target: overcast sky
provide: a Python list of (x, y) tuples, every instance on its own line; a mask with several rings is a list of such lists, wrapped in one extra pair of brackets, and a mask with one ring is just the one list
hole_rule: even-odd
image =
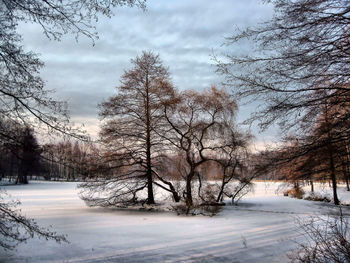
[[(259, 0), (147, 0), (147, 12), (136, 8), (115, 8), (114, 17), (110, 19), (102, 17), (96, 26), (100, 36), (93, 47), (91, 39), (82, 36), (76, 43), (74, 36), (66, 36), (59, 42), (47, 40), (38, 25), (24, 24), (19, 26), (19, 31), (23, 36), (25, 49), (39, 53), (41, 59), (46, 64), (41, 74), (46, 83), (48, 88), (56, 91), (55, 98), (68, 101), (72, 119), (77, 122), (85, 123), (88, 130), (95, 135), (98, 130), (98, 112), (97, 105), (115, 93), (115, 89), (124, 70), (130, 68), (130, 60), (145, 50), (149, 50), (159, 53), (164, 65), (169, 67), (174, 84), (179, 89), (202, 89), (221, 82), (220, 76), (215, 73), (215, 65), (211, 58), (211, 53), (219, 54), (227, 52), (239, 52), (249, 46), (231, 47), (222, 46), (226, 37), (231, 35), (237, 27), (242, 28), (255, 25), (271, 17), (272, 9), (270, 5), (264, 4)], [(238, 120), (243, 121), (252, 110), (252, 106), (244, 106), (238, 114)], [(257, 135), (257, 131), (253, 129), (259, 141), (270, 141), (268, 133)]]

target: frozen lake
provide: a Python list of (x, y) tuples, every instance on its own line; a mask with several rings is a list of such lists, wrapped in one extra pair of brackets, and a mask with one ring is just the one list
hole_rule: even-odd
[[(275, 193), (280, 183), (268, 183), (260, 182), (256, 183), (254, 192), (242, 200), (239, 206), (226, 206), (216, 217), (192, 216), (179, 216), (171, 212), (155, 212), (94, 208), (86, 207), (77, 194), (76, 183), (58, 182), (40, 182), (32, 181), (29, 185), (11, 186), (4, 187), (12, 196), (19, 199), (22, 203), (22, 212), (28, 216), (36, 219), (41, 226), (51, 226), (58, 233), (67, 235), (70, 244), (56, 244), (55, 242), (38, 239), (32, 239), (25, 244), (19, 245), (16, 251), (6, 252), (0, 249), (0, 262), (157, 262), (287, 262), (286, 253), (296, 246), (295, 242), (300, 236), (296, 229), (295, 218), (307, 218), (313, 214), (326, 214), (330, 212), (336, 212), (337, 208), (330, 204), (300, 200), (284, 197), (281, 192)], [(340, 190), (340, 200), (347, 200), (349, 195), (342, 186)], [(350, 214), (349, 208), (344, 208), (345, 214)]]

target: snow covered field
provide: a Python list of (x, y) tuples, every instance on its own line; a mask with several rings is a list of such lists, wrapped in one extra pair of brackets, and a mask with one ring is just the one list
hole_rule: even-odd
[[(216, 217), (192, 216), (179, 216), (170, 212), (131, 211), (125, 210), (94, 208), (86, 207), (77, 195), (76, 183), (58, 182), (40, 182), (32, 181), (29, 185), (11, 186), (4, 187), (12, 196), (19, 199), (22, 203), (22, 211), (28, 216), (36, 219), (41, 226), (52, 226), (55, 231), (68, 236), (70, 244), (56, 244), (55, 242), (38, 239), (32, 239), (28, 243), (19, 245), (16, 251), (6, 252), (0, 249), (0, 262), (289, 262), (286, 253), (296, 246), (295, 242), (300, 236), (296, 230), (295, 218), (307, 218), (313, 214), (319, 214), (336, 213), (337, 208), (330, 204), (300, 200), (284, 197), (282, 192), (275, 194), (280, 183), (268, 183), (260, 182), (256, 183), (254, 192), (242, 200), (239, 206), (226, 206)], [(341, 185), (339, 194), (342, 201), (350, 200), (350, 195)], [(344, 214), (350, 214), (350, 208), (344, 207)]]

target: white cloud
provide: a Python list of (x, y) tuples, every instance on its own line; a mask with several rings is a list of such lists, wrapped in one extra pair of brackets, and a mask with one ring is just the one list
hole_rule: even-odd
[[(74, 120), (89, 120), (89, 127), (97, 127), (98, 123), (91, 125), (97, 117), (98, 112), (96, 105), (113, 94), (123, 70), (130, 66), (129, 61), (143, 50), (152, 50), (159, 53), (165, 65), (169, 66), (173, 81), (179, 89), (201, 89), (221, 81), (219, 76), (215, 74), (215, 67), (210, 57), (213, 51), (218, 54), (228, 51), (228, 47), (222, 46), (225, 37), (229, 36), (237, 27), (251, 26), (271, 16), (272, 12), (272, 7), (255, 0), (237, 0), (233, 1), (221, 0), (169, 0), (165, 1), (157, 0), (148, 0), (148, 10), (144, 12), (138, 9), (121, 8), (115, 10), (115, 16), (111, 19), (101, 17), (97, 27), (100, 37), (92, 47), (92, 41), (82, 36), (77, 44), (73, 36), (64, 36), (61, 42), (50, 41), (46, 38), (38, 25), (20, 24), (19, 31), (23, 35), (25, 49), (40, 53), (40, 57), (46, 65), (42, 72), (42, 77), (46, 80), (48, 89), (55, 89), (57, 98), (69, 101), (71, 114)], [(90, 128), (96, 132), (97, 128)]]

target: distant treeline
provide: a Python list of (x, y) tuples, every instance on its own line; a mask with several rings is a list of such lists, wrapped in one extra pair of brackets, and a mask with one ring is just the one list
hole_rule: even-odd
[[(83, 181), (88, 178), (95, 178), (101, 175), (110, 176), (114, 176), (113, 165), (117, 165), (118, 160), (113, 161), (109, 158), (108, 162), (105, 161), (107, 153), (90, 143), (74, 140), (64, 140), (57, 143), (53, 143), (40, 145), (32, 129), (25, 127), (16, 127), (16, 140), (10, 143), (5, 143), (0, 145), (0, 180), (6, 179), (15, 183), (27, 183), (28, 179), (33, 180), (39, 179), (44, 180), (79, 181)], [(177, 153), (158, 156), (156, 161), (158, 169), (164, 174), (164, 178), (175, 181), (184, 179), (185, 169), (185, 156)], [(217, 180), (221, 178), (221, 167), (216, 161), (208, 161), (202, 165), (198, 172), (203, 176), (205, 180)]]
[(93, 164), (93, 156), (96, 157), (97, 149), (90, 144), (84, 142), (78, 141), (73, 142), (69, 140), (59, 142), (55, 144), (48, 144), (40, 145), (34, 133), (30, 128), (25, 127), (16, 128), (15, 140), (0, 145), (0, 180), (6, 178), (10, 181), (17, 183), (28, 183), (28, 179), (63, 180), (71, 181), (82, 180), (89, 175), (89, 170)]

